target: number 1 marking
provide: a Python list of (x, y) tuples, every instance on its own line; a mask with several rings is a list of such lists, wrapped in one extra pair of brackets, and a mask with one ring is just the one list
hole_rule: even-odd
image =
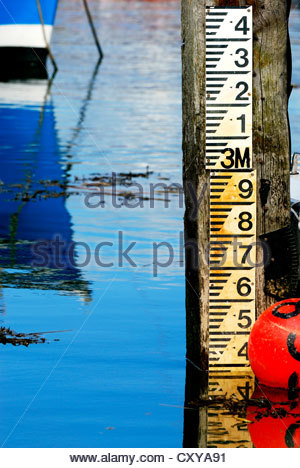
[(237, 120), (241, 120), (241, 132), (244, 133), (245, 133), (246, 129), (246, 124), (245, 126), (246, 121), (246, 117), (245, 114), (242, 114), (241, 116), (237, 118)]

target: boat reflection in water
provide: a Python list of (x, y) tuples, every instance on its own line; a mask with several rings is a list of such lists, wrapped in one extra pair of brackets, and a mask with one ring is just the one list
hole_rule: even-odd
[[(57, 290), (78, 294), (88, 301), (90, 296), (89, 288), (74, 260), (71, 217), (65, 205), (67, 194), (65, 188), (68, 176), (61, 160), (56, 130), (53, 102), (48, 95), (48, 83), (44, 81), (16, 83), (1, 83), (0, 88), (0, 178), (1, 182), (0, 205), (0, 282), (3, 286)], [(58, 249), (54, 247), (53, 241), (59, 238), (63, 244)], [(68, 258), (71, 249), (72, 257)]]

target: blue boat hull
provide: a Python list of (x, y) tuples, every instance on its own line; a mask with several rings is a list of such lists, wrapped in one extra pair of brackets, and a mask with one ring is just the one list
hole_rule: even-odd
[[(5, 7), (0, 1), (0, 25), (8, 25), (35, 24), (40, 25), (40, 18), (39, 14), (36, 0), (10, 0), (9, 2), (5, 2)], [(54, 22), (57, 4), (59, 0), (40, 0), (40, 3), (42, 11), (44, 22), (47, 25), (52, 25), (53, 27)]]
[(0, 1), (0, 59), (2, 65), (0, 71), (0, 80), (4, 81), (12, 79), (39, 78), (47, 78), (46, 61), (48, 53), (47, 46), (51, 40), (52, 32), (58, 0), (40, 0), (40, 3), (44, 25), (42, 27), (38, 6), (36, 0), (10, 0), (9, 4), (5, 5)]

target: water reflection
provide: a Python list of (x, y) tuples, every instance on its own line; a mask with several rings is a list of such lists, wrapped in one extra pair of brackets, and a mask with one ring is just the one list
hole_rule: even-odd
[[(72, 292), (88, 298), (90, 294), (87, 282), (82, 278), (80, 270), (76, 266), (76, 262), (71, 262), (67, 256), (73, 235), (70, 215), (66, 207), (67, 193), (62, 191), (67, 178), (67, 172), (62, 164), (55, 124), (54, 103), (49, 97), (48, 83), (44, 81), (37, 82), (11, 83), (0, 84), (0, 119), (2, 123), (0, 130), (0, 176), (1, 182), (0, 205), (0, 265), (2, 269), (0, 275), (0, 284), (12, 287), (58, 290)], [(32, 268), (34, 258), (33, 247), (39, 254), (40, 259), (48, 257), (42, 268)], [(56, 253), (50, 242), (58, 236), (65, 244)], [(43, 242), (42, 247), (37, 249), (37, 242)]]
[[(237, 375), (226, 378), (210, 376), (208, 383), (208, 376), (190, 361), (187, 361), (186, 370), (186, 384), (184, 418), (184, 428), (183, 447), (190, 447), (199, 448), (203, 447), (212, 448), (251, 448), (253, 445), (248, 429), (246, 416), (247, 412), (247, 407), (246, 402), (249, 400), (254, 387), (254, 379), (253, 374)], [(209, 396), (207, 398), (207, 388)]]
[(187, 362), (185, 410), (184, 408), (184, 428), (183, 447), (204, 448), (296, 448), (300, 448), (300, 403), (299, 392), (272, 388), (257, 384), (255, 390), (251, 392), (251, 388), (254, 381), (248, 380), (249, 386), (242, 377), (228, 379), (226, 383), (219, 378), (215, 385), (223, 385), (222, 394), (219, 398), (207, 398), (205, 391), (205, 376), (191, 362)]
[[(78, 138), (84, 127), (84, 124), (89, 103), (92, 99), (93, 92), (96, 80), (99, 70), (101, 64), (103, 60), (101, 56), (96, 63), (89, 82), (86, 93), (79, 111), (79, 117), (71, 138), (64, 152), (67, 158), (70, 159), (72, 158), (72, 153), (71, 151), (74, 146), (76, 146)], [(67, 173), (69, 173), (72, 167), (71, 161), (68, 162), (66, 169)]]
[(186, 377), (185, 394), (184, 417), (183, 447), (206, 447), (207, 443), (207, 408), (203, 407), (196, 407), (193, 403), (198, 401), (205, 393), (207, 388), (207, 377), (194, 363), (187, 359), (186, 364)]
[(256, 389), (252, 396), (253, 403), (250, 404), (247, 411), (248, 430), (255, 448), (300, 448), (300, 405), (299, 398), (291, 399), (288, 391), (278, 389), (274, 389), (261, 386)]
[[(34, 345), (25, 349), (6, 346), (1, 348), (3, 364), (0, 371), (1, 444), (16, 447), (100, 447), (179, 447), (182, 440), (182, 403), (184, 380), (184, 287), (183, 270), (177, 262), (161, 271), (158, 279), (152, 276), (152, 243), (168, 240), (178, 252), (179, 232), (182, 228), (182, 210), (175, 202), (166, 210), (158, 201), (151, 210), (146, 202), (144, 209), (116, 209), (111, 206), (111, 197), (106, 197), (104, 208), (88, 209), (84, 204), (84, 197), (74, 194), (66, 199), (50, 197), (46, 201), (41, 193), (36, 199), (47, 208), (47, 203), (58, 202), (71, 215), (69, 236), (79, 242), (85, 241), (93, 252), (100, 241), (114, 241), (114, 247), (103, 249), (103, 261), (115, 261), (114, 268), (101, 268), (92, 261), (80, 270), (82, 277), (90, 282), (94, 300), (90, 305), (85, 305), (73, 294), (67, 297), (64, 290), (13, 289), (17, 284), (16, 276), (4, 289), (7, 312), (5, 325), (22, 332), (54, 330), (73, 330), (57, 336), (61, 341), (51, 341), (50, 345)], [(58, 134), (52, 162), (60, 172), (56, 175), (42, 174), (47, 179), (66, 177), (66, 168), (69, 163), (67, 196), (75, 191), (73, 182), (97, 174), (144, 173), (148, 165), (153, 174), (152, 182), (160, 182), (159, 175), (173, 182), (181, 181), (180, 1), (149, 2), (138, 0), (106, 0), (90, 4), (94, 20), (99, 30), (105, 56), (94, 83), (91, 97), (84, 109), (83, 100), (87, 97), (97, 53), (81, 0), (64, 0), (59, 2), (52, 44), (53, 53), (59, 66), (51, 91)], [(116, 242), (120, 230), (125, 232), (124, 249), (133, 241), (138, 241), (132, 253), (138, 267), (133, 268), (125, 262), (123, 268), (118, 267), (118, 246)], [(26, 258), (15, 264), (15, 270), (4, 267), (6, 272), (38, 283)], [(57, 269), (49, 268), (52, 278), (41, 277), (39, 287), (57, 287)], [(34, 107), (41, 111), (42, 96), (35, 104), (19, 100), (15, 107)], [(23, 240), (23, 234), (16, 241), (18, 253), (25, 252), (24, 245), (36, 240)], [(16, 157), (16, 151), (3, 149), (4, 143), (0, 141), (6, 159)], [(44, 144), (44, 154), (35, 153), (41, 161), (50, 157), (48, 147)], [(55, 196), (56, 186), (42, 184), (41, 188)], [(47, 209), (49, 224), (58, 224), (58, 215), (54, 219)], [(19, 118), (16, 133), (29, 122)], [(50, 373), (50, 377), (36, 398), (35, 394)], [(23, 150), (24, 164), (30, 165), (24, 156), (34, 156)], [(20, 421), (21, 416), (32, 400), (32, 405)], [(8, 140), (3, 129), (0, 138)], [(50, 114), (50, 100), (45, 105)], [(84, 117), (84, 125), (79, 121), (80, 115)], [(19, 207), (20, 200), (12, 200)], [(18, 398), (13, 397), (19, 387)], [(3, 239), (8, 243), (8, 232)]]

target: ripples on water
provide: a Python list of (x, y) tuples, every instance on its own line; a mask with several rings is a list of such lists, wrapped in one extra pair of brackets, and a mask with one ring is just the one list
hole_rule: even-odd
[[(135, 178), (144, 185), (157, 181), (160, 175), (181, 182), (180, 23), (179, 2), (105, 1), (91, 3), (95, 21), (98, 25), (105, 58), (100, 68), (96, 71), (97, 54), (80, 0), (60, 2), (52, 46), (60, 70), (46, 99), (47, 84), (43, 82), (0, 84), (1, 114), (0, 142), (1, 158), (0, 168), (2, 181), (0, 235), (1, 270), (0, 274), (2, 323), (17, 331), (73, 330), (48, 337), (50, 344), (32, 345), (27, 348), (1, 347), (1, 440), (5, 446), (36, 447), (82, 446), (91, 447), (180, 446), (182, 441), (184, 380), (185, 324), (183, 271), (177, 255), (171, 267), (163, 269), (156, 279), (152, 274), (152, 242), (168, 241), (178, 250), (179, 232), (182, 228), (182, 211), (175, 199), (167, 210), (159, 200), (151, 210), (146, 200), (144, 209), (114, 208), (108, 195), (104, 208), (88, 209), (84, 204), (84, 195), (71, 195), (76, 189), (67, 188), (64, 193), (53, 181), (71, 186), (76, 179), (115, 172), (153, 172), (149, 179)], [(103, 249), (103, 261), (115, 263), (112, 268), (101, 268), (94, 261), (81, 268), (85, 255), (84, 247), (77, 246), (76, 265), (55, 269), (53, 251), (44, 250), (49, 256), (48, 267), (32, 269), (32, 246), (38, 239), (51, 240), (57, 233), (68, 247), (74, 241), (85, 242), (93, 252), (99, 242), (112, 241), (114, 245)], [(137, 241), (131, 257), (138, 267), (133, 268), (124, 260), (124, 267), (118, 268), (118, 231), (124, 231), (124, 245)]]
[[(101, 67), (96, 69), (97, 55), (80, 0), (62, 0), (59, 5), (52, 46), (60, 70), (50, 90), (45, 82), (0, 84), (0, 178), (2, 182), (0, 228), (0, 307), (3, 325), (22, 332), (61, 330), (72, 330), (52, 335), (48, 343), (21, 348), (7, 346), (1, 348), (0, 399), (1, 412), (0, 441), (7, 447), (180, 447), (182, 443), (185, 360), (184, 276), (179, 243), (183, 212), (176, 196), (170, 195), (171, 203), (167, 209), (159, 199), (151, 209), (149, 200), (144, 200), (144, 208), (113, 208), (111, 197), (106, 197), (104, 206), (89, 210), (85, 205), (81, 182), (103, 174), (154, 171), (146, 178), (138, 177), (133, 180), (142, 184), (148, 194), (150, 182), (181, 182), (181, 113), (180, 6), (178, 1), (95, 1), (91, 4), (105, 54)], [(32, 248), (39, 239), (49, 243), (58, 234), (64, 242), (60, 255), (64, 267), (55, 268), (55, 254), (43, 244), (41, 257), (48, 256), (47, 266), (32, 268)], [(78, 244), (75, 250), (76, 264), (66, 262), (66, 254), (73, 242), (84, 242), (93, 254), (98, 243), (110, 241), (115, 245), (103, 247), (103, 262), (114, 262), (111, 268), (99, 267), (94, 260), (84, 267), (85, 247)], [(176, 257), (168, 268), (161, 268), (157, 277), (153, 277), (153, 242), (169, 241)], [(137, 267), (118, 266), (118, 239), (120, 230), (124, 233), (124, 246), (136, 241), (131, 256)], [(290, 103), (295, 150), (299, 141), (297, 121), (299, 90), (295, 89)], [(299, 82), (297, 31), (299, 12), (293, 12), (291, 23), (295, 55), (294, 82)], [(168, 250), (160, 248), (160, 260), (167, 260)]]

